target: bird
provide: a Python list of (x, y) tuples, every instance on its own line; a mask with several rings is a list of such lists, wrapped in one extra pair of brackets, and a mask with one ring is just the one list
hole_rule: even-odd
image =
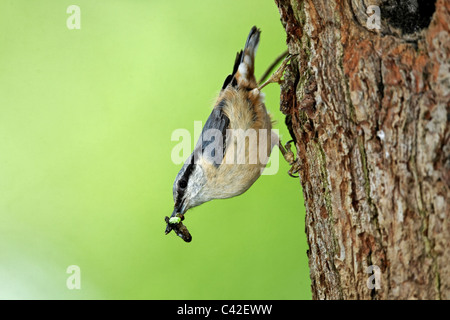
[[(279, 82), (284, 69), (280, 68), (271, 78), (259, 87), (255, 77), (255, 55), (259, 44), (261, 31), (254, 25), (250, 31), (245, 43), (244, 49), (237, 52), (231, 74), (226, 77), (210, 115), (205, 123), (197, 143), (192, 153), (187, 159), (177, 175), (173, 184), (173, 192), (174, 208), (170, 217), (165, 216), (166, 227), (165, 234), (169, 234), (172, 230), (186, 242), (190, 242), (192, 237), (183, 222), (185, 213), (190, 209), (214, 199), (224, 199), (234, 197), (242, 194), (248, 190), (260, 176), (267, 163), (274, 145), (279, 143), (279, 138), (272, 130), (272, 119), (264, 103), (264, 94), (260, 90), (270, 82)], [(281, 67), (286, 67), (286, 59)]]

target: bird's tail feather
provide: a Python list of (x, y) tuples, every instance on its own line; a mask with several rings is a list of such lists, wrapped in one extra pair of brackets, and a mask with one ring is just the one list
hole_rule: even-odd
[(257, 87), (257, 83), (254, 75), (255, 55), (258, 47), (260, 36), (261, 31), (255, 26), (253, 26), (247, 38), (244, 49), (237, 53), (232, 73), (226, 78), (224, 83), (222, 89), (224, 89), (230, 84), (234, 87), (238, 87), (236, 86), (253, 89)]
[(253, 26), (247, 38), (246, 43), (244, 49), (240, 58), (240, 63), (237, 69), (235, 76), (238, 85), (242, 87), (256, 87), (256, 80), (254, 75), (255, 55), (259, 44), (260, 36), (261, 31), (255, 26)]

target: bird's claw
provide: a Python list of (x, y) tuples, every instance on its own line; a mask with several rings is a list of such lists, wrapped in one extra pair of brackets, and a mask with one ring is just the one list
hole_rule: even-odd
[(293, 174), (298, 173), (301, 168), (301, 165), (298, 158), (296, 159), (294, 154), (291, 149), (291, 143), (295, 141), (289, 140), (284, 146), (284, 148), (280, 140), (279, 143), (279, 147), (282, 154), (284, 158), (291, 166), (290, 170), (288, 172), (289, 176), (293, 177), (294, 178), (298, 178), (299, 176), (300, 175), (295, 175)]
[(288, 54), (280, 66), (270, 77), (270, 78), (258, 87), (258, 90), (260, 90), (266, 86), (271, 83), (276, 83), (280, 84), (283, 82), (282, 78), (285, 70), (289, 61), (291, 60), (292, 56), (291, 54)]

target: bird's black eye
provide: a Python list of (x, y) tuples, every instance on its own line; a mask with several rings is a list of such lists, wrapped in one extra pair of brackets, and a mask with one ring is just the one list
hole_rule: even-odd
[(181, 189), (183, 189), (187, 187), (187, 181), (185, 180), (180, 180), (178, 184)]

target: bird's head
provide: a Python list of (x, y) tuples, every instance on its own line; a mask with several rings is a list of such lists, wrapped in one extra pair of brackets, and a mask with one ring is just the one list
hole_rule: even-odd
[(193, 154), (191, 155), (181, 169), (178, 174), (174, 182), (173, 187), (174, 210), (172, 214), (172, 217), (178, 213), (184, 215), (188, 209), (198, 206), (207, 201), (202, 195), (202, 189), (206, 183), (206, 177), (201, 164), (195, 163)]

